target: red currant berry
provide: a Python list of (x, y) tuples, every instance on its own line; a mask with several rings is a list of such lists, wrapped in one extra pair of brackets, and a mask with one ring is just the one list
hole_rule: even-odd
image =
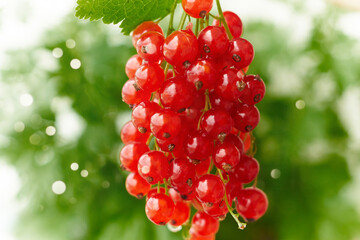
[(213, 4), (213, 0), (182, 0), (182, 5), (185, 12), (192, 17), (197, 18), (203, 18), (209, 13), (212, 8)]
[(228, 68), (223, 71), (223, 72), (218, 80), (216, 84), (215, 90), (216, 94), (222, 98), (223, 98), (230, 101), (234, 101), (241, 96), (242, 93), (245, 88), (246, 84), (244, 83), (243, 79), (238, 77), (237, 72), (237, 70), (229, 68)]
[(198, 42), (196, 36), (186, 31), (181, 30), (174, 32), (165, 39), (164, 48), (163, 52), (165, 60), (170, 64), (179, 68), (187, 68), (190, 66), (191, 62), (195, 60), (198, 54)]
[(210, 109), (205, 113), (201, 119), (201, 128), (213, 138), (217, 138), (221, 141), (223, 141), (228, 133), (230, 133), (233, 126), (233, 122), (230, 115), (224, 110), (222, 109)]
[(196, 174), (198, 177), (205, 175), (208, 171), (211, 163), (211, 157), (209, 157), (205, 159), (200, 161), (199, 163), (195, 164), (195, 168)]
[(173, 109), (175, 111), (183, 112), (188, 107), (191, 105), (194, 99), (195, 87), (185, 81), (184, 77), (176, 77), (174, 78), (170, 78), (169, 80), (165, 81), (160, 91), (160, 96), (161, 102), (165, 108), (166, 107)]
[(228, 60), (232, 62), (232, 65), (238, 68), (239, 69), (244, 68), (250, 65), (250, 64), (253, 60), (254, 56), (254, 51), (253, 47), (251, 43), (245, 39), (241, 38), (237, 38), (230, 41), (229, 49), (227, 55)]
[(129, 144), (127, 143), (135, 142), (146, 143), (150, 135), (150, 133), (140, 133), (136, 128), (131, 121), (129, 121), (122, 127), (121, 132), (121, 139), (124, 144)]
[(228, 134), (223, 143), (228, 142), (236, 146), (236, 147), (239, 151), (241, 156), (244, 152), (244, 145), (240, 137), (236, 135), (232, 134)]
[(146, 102), (142, 102), (136, 106), (133, 110), (132, 115), (132, 121), (135, 127), (142, 133), (146, 133), (150, 128), (150, 122), (151, 118), (154, 114), (160, 110), (160, 106), (157, 104), (153, 102), (145, 101)]
[(221, 201), (216, 203), (211, 206), (207, 206), (206, 204), (203, 204), (204, 211), (209, 215), (220, 220), (221, 220), (225, 219), (226, 215), (228, 212), (228, 208), (227, 208), (225, 200), (221, 200)]
[(230, 113), (234, 105), (234, 102), (227, 100), (223, 98), (222, 98), (215, 93), (213, 92), (212, 91), (209, 95), (211, 106), (214, 108), (222, 108), (227, 111)]
[(234, 171), (234, 176), (236, 180), (242, 183), (246, 184), (252, 182), (257, 176), (259, 172), (259, 164), (257, 160), (252, 157), (244, 155), (242, 155), (240, 162), (235, 168)]
[(158, 32), (159, 33), (163, 35), (163, 31), (159, 25), (151, 21), (147, 21), (142, 23), (136, 27), (132, 34), (132, 42), (135, 48), (138, 40), (140, 37), (142, 35), (147, 32), (152, 31)]
[(139, 199), (143, 198), (149, 191), (151, 187), (151, 185), (138, 174), (136, 173), (131, 173), (127, 176), (125, 184), (126, 189), (130, 195), (131, 195), (138, 198)]
[(170, 221), (170, 224), (174, 226), (180, 226), (187, 222), (190, 216), (190, 208), (187, 203), (183, 202), (184, 201), (178, 201), (180, 202), (176, 202), (175, 205), (174, 211)]
[(190, 236), (188, 240), (215, 240), (215, 235), (203, 236), (197, 235), (196, 233), (192, 232), (190, 232)]
[(203, 203), (206, 203), (207, 206), (211, 206), (215, 203), (220, 201), (224, 196), (225, 192), (225, 187), (221, 179), (217, 176), (209, 174), (206, 174), (199, 178), (196, 187), (196, 195), (199, 200)]
[(224, 141), (223, 143), (216, 146), (213, 158), (215, 166), (218, 168), (223, 170), (227, 172), (232, 171), (235, 167), (240, 162), (240, 158), (241, 156), (239, 151), (237, 147), (230, 141)]
[(174, 137), (178, 135), (181, 129), (181, 119), (179, 115), (175, 112), (169, 109), (161, 109), (161, 110), (154, 114), (151, 118), (150, 128), (154, 136), (159, 139), (169, 139)]
[(255, 106), (251, 106), (241, 103), (237, 103), (235, 107), (233, 112), (232, 117), (234, 121), (234, 126), (238, 129), (243, 132), (247, 132), (251, 131), (258, 125), (260, 118), (260, 114), (258, 110)]
[(131, 79), (124, 84), (124, 85), (122, 89), (122, 100), (132, 108), (137, 104), (141, 102), (146, 101), (150, 99), (151, 94), (150, 92), (146, 92), (140, 89), (136, 89), (134, 83), (135, 85), (135, 80)]
[(170, 197), (171, 197), (171, 198), (175, 203), (178, 202), (183, 201), (183, 199), (181, 197), (180, 193), (178, 192), (173, 188), (169, 188), (168, 192)]
[(231, 175), (230, 173), (229, 178), (230, 178), (229, 182), (227, 182), (225, 187), (226, 187), (227, 198), (230, 205), (232, 205), (233, 200), (234, 200), (239, 192), (239, 191), (243, 189), (243, 184), (235, 179), (232, 173)]
[(236, 208), (238, 213), (244, 217), (248, 222), (252, 222), (255, 221), (264, 215), (268, 207), (268, 201), (267, 197), (265, 193), (259, 189), (255, 188), (249, 188), (239, 191), (239, 192), (236, 197)]
[(245, 132), (240, 132), (240, 137), (242, 140), (244, 144), (244, 152), (248, 152), (250, 150), (252, 143), (251, 136), (248, 132), (244, 133)]
[(142, 64), (142, 59), (139, 55), (135, 54), (137, 55), (133, 55), (127, 62), (125, 68), (126, 75), (127, 75), (129, 79), (131, 79), (135, 77), (135, 73), (137, 70)]
[(139, 174), (151, 184), (153, 184), (157, 183), (165, 178), (168, 178), (169, 174), (169, 164), (167, 159), (162, 152), (158, 151), (150, 151), (148, 152), (143, 154), (140, 158), (138, 164), (138, 168)]
[[(223, 13), (226, 23), (227, 23), (230, 30), (231, 34), (234, 38), (237, 38), (241, 36), (243, 31), (243, 25), (241, 20), (238, 15), (230, 11), (225, 11)], [(215, 26), (219, 26), (220, 24), (219, 21), (220, 20), (214, 19), (213, 24)], [(224, 25), (222, 24), (221, 24), (222, 27)]]
[(165, 79), (164, 71), (163, 70), (158, 63), (148, 63), (144, 64), (136, 71), (135, 76), (136, 83), (138, 88), (143, 89), (143, 90), (148, 92), (152, 92), (160, 88)]
[(151, 31), (144, 33), (138, 40), (136, 45), (136, 49), (140, 57), (147, 61), (152, 62), (158, 62), (162, 60), (163, 58), (163, 47), (164, 41), (165, 39), (163, 35), (157, 32), (153, 31)]
[(225, 31), (224, 28), (223, 28), (216, 26), (208, 26), (199, 33), (198, 39), (199, 47), (199, 52), (204, 55), (202, 56), (207, 56), (213, 58), (218, 58), (224, 54), (225, 54), (227, 49), (228, 49), (229, 44), (229, 40)]
[(189, 70), (187, 72), (187, 81), (191, 83), (195, 86), (197, 90), (203, 90), (208, 89), (210, 90), (214, 88), (215, 83), (217, 79), (218, 72), (215, 65), (212, 61), (205, 59), (201, 59), (196, 62), (190, 66)]
[(196, 177), (195, 166), (188, 159), (184, 158), (177, 158), (172, 161), (170, 165), (170, 174), (171, 172), (170, 181), (171, 183), (174, 188), (175, 189), (181, 192), (183, 192), (183, 190), (187, 190), (190, 186), (190, 189), (195, 183)]
[(122, 149), (120, 153), (120, 159), (121, 165), (125, 170), (133, 172), (137, 172), (137, 167), (139, 159), (145, 152), (149, 151), (149, 149), (147, 145), (143, 143), (138, 143), (134, 142), (136, 143), (130, 143), (125, 145)]
[(174, 211), (175, 206), (174, 203), (170, 197), (162, 193), (157, 193), (148, 198), (147, 203), (146, 201), (145, 211), (147, 216), (150, 221), (158, 225), (164, 225), (170, 221)]
[(220, 225), (218, 220), (209, 215), (204, 212), (198, 212), (193, 216), (191, 229), (198, 235), (203, 236), (207, 236), (216, 234), (219, 229), (219, 225)]
[(213, 144), (210, 138), (203, 132), (199, 131), (195, 131), (195, 132), (190, 133), (184, 144), (185, 152), (189, 158), (193, 160), (197, 160), (199, 161), (205, 159), (209, 156), (211, 155), (211, 149), (213, 148)]
[(165, 188), (161, 187), (159, 189), (161, 190), (159, 191), (157, 187), (153, 187), (155, 188), (151, 188), (148, 193), (147, 195), (147, 199), (154, 195), (154, 194), (161, 193), (165, 194)]
[(261, 101), (263, 98), (265, 94), (265, 85), (259, 75), (246, 75), (244, 81), (246, 83), (246, 87), (245, 87), (241, 97), (240, 96), (240, 100), (244, 103), (249, 105), (253, 105)]
[(175, 138), (165, 139), (156, 139), (156, 141), (161, 150), (165, 152), (170, 152), (176, 157), (186, 157), (186, 155), (183, 148), (185, 139), (187, 136), (187, 131), (183, 132), (182, 130)]

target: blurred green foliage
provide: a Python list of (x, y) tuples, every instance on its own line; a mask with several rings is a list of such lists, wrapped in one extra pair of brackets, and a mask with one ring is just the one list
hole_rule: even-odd
[[(26, 129), (21, 132), (11, 131), (6, 133), (10, 142), (0, 152), (18, 171), (23, 184), (19, 197), (26, 200), (27, 206), (21, 216), (17, 231), (19, 239), (85, 240), (132, 239), (181, 239), (181, 235), (169, 232), (165, 227), (154, 226), (146, 218), (144, 211), (144, 201), (139, 201), (127, 194), (124, 185), (126, 174), (118, 168), (118, 153), (122, 145), (119, 135), (119, 125), (130, 118), (129, 108), (121, 100), (121, 89), (126, 79), (124, 68), (126, 61), (134, 52), (130, 39), (114, 33), (100, 23), (79, 24), (73, 17), (45, 35), (44, 47), (9, 53), (13, 64), (1, 73), (3, 81), (9, 86), (25, 83), (34, 97), (34, 103), (30, 110), (20, 112), (13, 121), (23, 121)], [(256, 133), (258, 150), (256, 156), (261, 165), (258, 186), (268, 194), (270, 203), (268, 213), (259, 221), (249, 224), (245, 231), (236, 230), (236, 224), (230, 216), (222, 223), (217, 239), (223, 240), (232, 239), (333, 240), (352, 239), (360, 234), (360, 219), (354, 207), (342, 192), (352, 179), (347, 158), (349, 138), (340, 120), (336, 107), (339, 99), (347, 88), (359, 85), (360, 67), (360, 55), (347, 57), (346, 49), (350, 49), (357, 43), (335, 29), (333, 24), (339, 15), (330, 9), (326, 14), (313, 19), (313, 29), (305, 44), (300, 45), (287, 41), (289, 34), (276, 26), (262, 22), (248, 23), (245, 36), (255, 45), (256, 57), (249, 72), (261, 74), (268, 87), (267, 95), (259, 105), (262, 119)], [(83, 130), (78, 138), (69, 140), (58, 135), (49, 136), (44, 133), (48, 125), (57, 126), (63, 108), (67, 107), (79, 116), (83, 125)], [(63, 55), (52, 69), (44, 68), (39, 59), (45, 52), (48, 56), (54, 48), (62, 48)], [(64, 181), (67, 188), (63, 195), (57, 196), (51, 190), (52, 183), (58, 180)], [(320, 83), (324, 82), (334, 87), (329, 96), (320, 94), (322, 90)], [(72, 69), (69, 64), (76, 57), (82, 64), (79, 70)], [(306, 104), (305, 109), (296, 109), (295, 104), (301, 98)], [(75, 39), (76, 48), (66, 47), (66, 39)], [(281, 172), (280, 178), (273, 178), (270, 174), (274, 168)], [(76, 161), (80, 167), (78, 171), (72, 171), (69, 166)], [(83, 178), (79, 172), (85, 168), (90, 175)]]

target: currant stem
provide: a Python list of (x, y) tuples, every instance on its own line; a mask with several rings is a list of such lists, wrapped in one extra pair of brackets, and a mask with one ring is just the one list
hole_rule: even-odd
[(149, 145), (151, 142), (154, 136), (152, 133), (146, 143), (146, 145), (150, 146)]
[(223, 12), (221, 7), (220, 0), (216, 0), (216, 2), (220, 18), (222, 21), (226, 31), (230, 41), (231, 40), (232, 40), (233, 37), (228, 26), (227, 22), (225, 20)]
[(214, 15), (210, 13), (208, 14), (215, 19), (220, 20), (220, 17)]
[(164, 182), (165, 194), (168, 195), (168, 186), (167, 181), (164, 177), (163, 182)]
[(195, 26), (196, 24), (195, 29), (195, 35), (198, 36), (199, 30), (199, 26), (200, 22), (199, 19), (196, 19), (196, 21)]
[[(242, 222), (240, 222), (239, 218), (238, 220), (239, 214), (235, 214), (233, 211), (232, 207), (230, 206), (228, 201), (227, 196), (226, 189), (225, 192), (225, 201), (227, 208), (229, 212), (237, 223), (238, 224), (238, 228), (242, 230), (245, 229), (247, 224)], [(219, 175), (222, 181), (224, 182), (224, 178), (223, 177), (220, 169), (217, 169)]]
[(184, 26), (186, 20), (186, 16), (187, 16), (186, 12), (183, 12), (181, 18), (180, 23), (178, 29), (179, 30), (181, 30)]
[(175, 10), (177, 6), (177, 0), (174, 0), (174, 2), (171, 9), (171, 12), (169, 24), (167, 32), (167, 36), (168, 36), (174, 31), (173, 22), (174, 18)]
[(209, 93), (207, 89), (204, 94), (205, 94), (205, 105), (201, 115), (198, 122), (198, 126), (197, 129), (200, 130), (201, 120), (203, 116), (205, 113), (206, 112), (210, 109), (211, 109), (211, 105), (209, 95)]
[(160, 193), (160, 180), (157, 184), (157, 193)]

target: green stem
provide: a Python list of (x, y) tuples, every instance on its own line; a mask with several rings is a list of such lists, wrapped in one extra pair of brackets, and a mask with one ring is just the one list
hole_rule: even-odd
[(195, 29), (195, 35), (198, 36), (199, 30), (199, 26), (200, 22), (199, 19), (196, 19), (196, 21), (195, 26), (196, 24)]
[(210, 13), (208, 14), (215, 19), (219, 20), (221, 18)]
[(216, 2), (220, 18), (222, 21), (226, 31), (229, 38), (230, 41), (233, 37), (228, 26), (227, 22), (225, 20), (222, 9), (220, 4), (220, 0), (216, 0)]
[(164, 70), (165, 78), (166, 81), (167, 79), (167, 74), (170, 66), (169, 63), (166, 63)]
[(164, 183), (165, 192), (166, 196), (168, 193), (168, 186), (167, 181), (164, 177), (163, 181)]
[[(237, 223), (238, 224), (238, 228), (242, 230), (245, 229), (247, 224), (242, 222), (240, 222), (239, 218), (238, 220), (239, 215), (234, 213), (232, 208), (229, 204), (227, 197), (227, 194), (225, 189), (225, 202), (229, 212)], [(224, 178), (223, 177), (220, 169), (217, 169), (219, 175), (222, 181), (224, 182)]]
[(184, 26), (186, 20), (186, 16), (187, 16), (186, 12), (183, 12), (181, 17), (179, 25), (178, 30), (181, 30)]
[(202, 109), (202, 114), (199, 119), (198, 124), (198, 125), (197, 129), (200, 130), (201, 121), (202, 117), (205, 113), (206, 112), (210, 109), (212, 108), (211, 105), (209, 96), (209, 92), (207, 89), (204, 94), (205, 94), (205, 105), (203, 111)]
[(167, 36), (171, 34), (174, 30), (173, 23), (175, 11), (177, 4), (177, 0), (174, 0), (174, 2), (171, 9), (170, 19), (168, 28), (167, 32)]
[(150, 144), (152, 139), (153, 139), (154, 135), (152, 134), (151, 134), (146, 143), (146, 145), (149, 145)]
[(157, 193), (160, 193), (160, 180), (157, 185)]

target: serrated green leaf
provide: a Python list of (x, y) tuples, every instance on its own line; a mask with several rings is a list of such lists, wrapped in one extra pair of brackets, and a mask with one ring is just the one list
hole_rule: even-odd
[(76, 16), (82, 19), (88, 19), (91, 21), (102, 19), (104, 23), (108, 24), (112, 23), (117, 24), (121, 21), (120, 27), (123, 33), (127, 35), (138, 25), (143, 21), (159, 19), (169, 14), (174, 1), (175, 0), (77, 0)]

